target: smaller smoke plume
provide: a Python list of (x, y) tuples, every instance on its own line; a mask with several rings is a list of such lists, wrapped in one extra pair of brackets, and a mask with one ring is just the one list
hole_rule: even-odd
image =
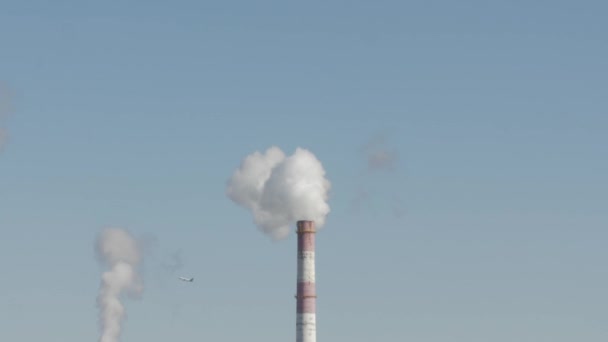
[(254, 221), (258, 228), (276, 240), (285, 238), (289, 233), (289, 225), (295, 221), (304, 219), (315, 221), (317, 227), (322, 227), (330, 210), (327, 200), (331, 184), (325, 177), (325, 171), (321, 163), (314, 154), (305, 149), (297, 148), (294, 154), (287, 157), (282, 150), (277, 147), (270, 147), (265, 153), (255, 152), (245, 158), (229, 180), (226, 193), (229, 198), (252, 212)]
[(122, 330), (122, 324), (126, 314), (122, 299), (124, 295), (136, 298), (143, 293), (143, 283), (138, 271), (142, 256), (139, 244), (127, 231), (116, 228), (107, 228), (100, 234), (96, 242), (96, 252), (103, 265), (107, 267), (107, 271), (103, 272), (97, 303), (99, 310), (99, 319), (101, 334), (98, 342), (119, 342)]

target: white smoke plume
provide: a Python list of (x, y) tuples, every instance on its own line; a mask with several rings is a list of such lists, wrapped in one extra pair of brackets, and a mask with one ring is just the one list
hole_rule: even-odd
[(290, 233), (289, 225), (298, 220), (313, 220), (318, 228), (324, 225), (326, 217), (330, 210), (327, 200), (331, 184), (325, 177), (325, 171), (320, 161), (309, 151), (298, 147), (293, 155), (288, 156), (278, 147), (273, 146), (262, 153), (257, 151), (247, 156), (241, 163), (240, 167), (236, 169), (228, 182), (226, 194), (233, 201), (251, 211), (255, 222), (259, 229), (276, 240), (283, 239)]
[(143, 283), (138, 271), (142, 256), (140, 245), (127, 231), (116, 228), (108, 228), (101, 232), (96, 243), (96, 250), (101, 262), (109, 269), (102, 274), (100, 289), (97, 299), (97, 303), (99, 310), (99, 321), (101, 333), (98, 342), (119, 342), (121, 333), (123, 321), (126, 315), (125, 308), (122, 302), (124, 295), (128, 295), (132, 297), (139, 297), (143, 291)]

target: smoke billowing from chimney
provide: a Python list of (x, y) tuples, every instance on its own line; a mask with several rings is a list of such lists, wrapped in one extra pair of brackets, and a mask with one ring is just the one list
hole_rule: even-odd
[(99, 321), (101, 332), (99, 342), (118, 342), (122, 331), (122, 323), (126, 314), (122, 300), (125, 294), (137, 298), (143, 291), (143, 282), (137, 270), (142, 258), (142, 254), (139, 244), (127, 231), (116, 228), (107, 228), (99, 236), (96, 243), (96, 250), (101, 262), (109, 269), (102, 274), (100, 289), (97, 299), (97, 303), (99, 310)]
[(292, 156), (286, 156), (282, 150), (274, 146), (261, 153), (257, 151), (247, 156), (229, 180), (226, 193), (229, 198), (238, 204), (250, 210), (259, 229), (276, 240), (286, 238), (290, 231), (289, 225), (298, 220), (313, 220), (318, 228), (324, 225), (325, 219), (330, 210), (327, 200), (331, 184), (325, 177), (325, 171), (320, 161), (309, 151), (298, 147)]

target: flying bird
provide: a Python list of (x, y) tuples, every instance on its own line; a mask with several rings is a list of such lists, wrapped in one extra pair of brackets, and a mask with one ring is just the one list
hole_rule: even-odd
[(193, 282), (194, 280), (193, 276), (192, 278), (179, 277), (178, 279), (186, 282)]

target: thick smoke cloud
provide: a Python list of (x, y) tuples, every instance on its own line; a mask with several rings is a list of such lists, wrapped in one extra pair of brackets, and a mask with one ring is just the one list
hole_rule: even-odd
[(101, 332), (99, 342), (119, 342), (122, 330), (122, 324), (126, 314), (122, 300), (125, 294), (134, 297), (139, 297), (143, 291), (143, 283), (138, 271), (142, 256), (139, 244), (127, 231), (115, 228), (107, 228), (99, 236), (96, 243), (96, 249), (99, 260), (109, 269), (103, 273), (97, 302), (99, 310), (99, 320)]
[(290, 233), (289, 225), (298, 220), (314, 220), (317, 227), (322, 227), (330, 210), (327, 200), (331, 184), (325, 177), (325, 171), (320, 161), (309, 151), (298, 147), (293, 155), (287, 156), (279, 147), (271, 147), (263, 153), (256, 151), (245, 158), (229, 180), (226, 193), (229, 198), (238, 204), (250, 210), (259, 229), (276, 240), (283, 239)]

